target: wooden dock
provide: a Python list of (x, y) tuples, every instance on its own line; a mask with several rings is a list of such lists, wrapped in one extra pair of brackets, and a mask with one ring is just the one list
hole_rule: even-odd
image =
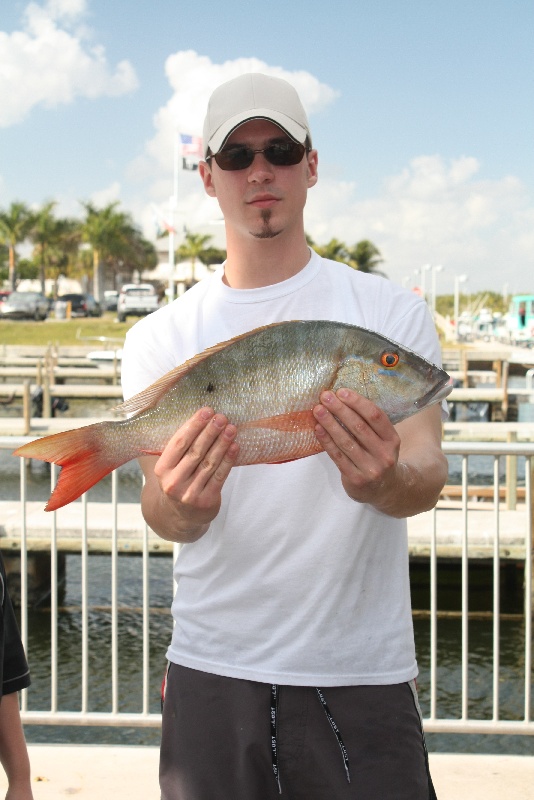
[[(460, 559), (462, 555), (463, 510), (460, 502), (449, 499), (439, 501), (437, 509), (437, 553), (440, 558)], [(469, 557), (476, 559), (491, 559), (493, 555), (493, 538), (495, 526), (495, 511), (492, 503), (479, 503), (469, 502)], [(525, 504), (518, 504), (517, 509), (512, 511), (500, 506), (500, 557), (505, 560), (522, 561), (525, 556), (525, 534), (527, 523)], [(122, 554), (138, 555), (143, 552), (144, 523), (139, 503), (117, 503), (117, 551)], [(82, 549), (83, 506), (79, 500), (55, 512), (57, 550), (61, 553), (80, 553)], [(87, 502), (88, 539), (87, 546), (89, 554), (109, 554), (113, 548), (111, 531), (112, 503)], [(51, 530), (54, 514), (45, 512), (43, 502), (28, 501), (26, 505), (26, 531), (28, 552), (49, 553), (51, 544)], [(21, 522), (21, 506), (19, 502), (0, 501), (0, 547), (5, 554), (16, 553), (20, 550)], [(431, 550), (432, 512), (427, 512), (408, 519), (409, 554), (411, 558), (429, 558)], [(161, 539), (149, 530), (148, 552), (161, 555), (172, 554), (173, 544)]]
[[(71, 380), (85, 380), (99, 382), (113, 382), (117, 383), (120, 378), (120, 370), (116, 370), (112, 367), (106, 367), (87, 364), (83, 366), (78, 365), (72, 366), (57, 366), (47, 371), (48, 379), (52, 378), (51, 383), (59, 384)], [(44, 379), (42, 370), (32, 366), (0, 366), (0, 379), (19, 379), (18, 383), (28, 378), (35, 383), (41, 385)]]

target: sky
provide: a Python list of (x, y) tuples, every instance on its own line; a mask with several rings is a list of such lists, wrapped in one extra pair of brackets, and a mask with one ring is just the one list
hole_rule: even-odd
[[(368, 238), (380, 249), (388, 278), (409, 287), (434, 284), (438, 294), (452, 294), (458, 278), (465, 275), (464, 292), (534, 293), (534, 1), (530, 0), (274, 0), (268, 3), (206, 0), (198, 4), (182, 0), (2, 0), (0, 8), (0, 209), (20, 200), (35, 208), (52, 199), (58, 216), (83, 216), (82, 200), (101, 206), (117, 200), (153, 241), (156, 236), (156, 212), (179, 229), (212, 234), (214, 244), (224, 247), (224, 228), (216, 201), (205, 196), (197, 172), (174, 170), (175, 145), (181, 132), (200, 136), (208, 97), (217, 85), (243, 72), (258, 71), (286, 78), (297, 87), (309, 117), (314, 144), (319, 154), (319, 182), (309, 193), (305, 213), (306, 232), (320, 245), (334, 237), (350, 245)], [(169, 209), (176, 184), (176, 211)]]

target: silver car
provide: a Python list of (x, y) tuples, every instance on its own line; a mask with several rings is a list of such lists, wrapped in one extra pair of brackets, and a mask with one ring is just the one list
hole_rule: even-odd
[(23, 292), (13, 291), (9, 295), (0, 306), (0, 318), (45, 320), (47, 318), (49, 309), (49, 302), (45, 296), (37, 292)]

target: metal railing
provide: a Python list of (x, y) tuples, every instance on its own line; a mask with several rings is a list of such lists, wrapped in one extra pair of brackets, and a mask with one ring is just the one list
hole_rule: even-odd
[[(430, 586), (429, 632), (430, 644), (426, 730), (433, 733), (534, 734), (534, 724), (531, 713), (533, 580), (532, 570), (534, 443), (493, 443), (443, 442), (445, 454), (460, 457), (462, 494), (457, 510), (461, 517), (461, 685), (461, 715), (457, 718), (440, 716), (438, 712), (440, 693), (440, 651), (438, 593), (439, 533), (440, 505), (429, 515), (430, 523), (428, 531)], [(58, 562), (59, 545), (56, 512), (49, 513), (50, 583), (50, 647), (49, 651), (50, 707), (41, 711), (30, 707), (28, 689), (22, 695), (22, 716), (25, 724), (54, 725), (156, 727), (160, 725), (160, 714), (153, 710), (153, 688), (150, 682), (150, 564), (155, 555), (150, 532), (138, 513), (139, 525), (137, 551), (142, 561), (142, 605), (138, 612), (142, 618), (142, 645), (138, 654), (142, 687), (140, 705), (136, 711), (122, 711), (121, 678), (119, 667), (119, 618), (121, 610), (118, 597), (119, 526), (118, 521), (118, 473), (112, 473), (109, 508), (110, 622), (111, 677), (107, 711), (92, 710), (89, 698), (89, 663), (90, 659), (89, 618), (91, 607), (88, 588), (92, 582), (90, 512), (86, 496), (78, 504), (80, 524), (78, 538), (81, 563), (80, 593), (81, 643), (79, 684), (80, 702), (76, 709), (62, 710), (58, 701), (59, 684), (58, 625), (60, 620)], [(471, 618), (469, 604), (470, 529), (473, 506), (470, 500), (468, 467), (470, 458), (482, 455), (493, 459), (493, 501), (490, 507), (492, 516), (493, 607), (490, 614), (493, 626), (491, 718), (479, 719), (470, 714), (470, 676), (469, 651)], [(501, 719), (501, 611), (502, 517), (504, 506), (499, 497), (500, 480), (499, 467), (501, 457), (524, 459), (525, 501), (522, 512), (524, 539), (521, 548), (515, 548), (523, 568), (523, 599), (521, 617), (523, 628), (523, 710), (512, 719)], [(21, 634), (31, 665), (33, 652), (28, 647), (28, 561), (33, 552), (28, 543), (33, 541), (27, 517), (29, 502), (25, 462), (21, 458), (19, 501), (21, 577)], [(12, 449), (28, 439), (0, 438), (0, 449)], [(57, 470), (51, 467), (51, 486), (55, 485)], [(169, 607), (173, 586), (169, 579)]]
[[(118, 584), (118, 524), (117, 509), (118, 481), (116, 471), (111, 474), (110, 530), (111, 586), (111, 639), (110, 643), (111, 657), (111, 710), (107, 712), (89, 710), (89, 630), (88, 619), (90, 607), (88, 589), (91, 573), (89, 547), (87, 494), (81, 497), (80, 555), (81, 559), (81, 673), (80, 677), (81, 693), (81, 704), (79, 710), (68, 711), (58, 710), (58, 685), (59, 673), (58, 654), (59, 582), (57, 565), (58, 541), (56, 512), (50, 513), (50, 550), (51, 564), (50, 587), (50, 709), (41, 711), (29, 710), (28, 705), (29, 690), (23, 690), (21, 701), (21, 716), (25, 724), (42, 724), (88, 726), (160, 727), (161, 714), (150, 712), (149, 632), (149, 530), (139, 514), (139, 523), (141, 527), (142, 589), (142, 633), (141, 670), (142, 676), (141, 707), (137, 713), (119, 712), (119, 650), (118, 641), (119, 619)], [(26, 504), (27, 499), (25, 463), (21, 458), (20, 473), (21, 539), (21, 636), (31, 665), (31, 649), (28, 653), (28, 597), (27, 576), (28, 564)], [(52, 464), (51, 473), (51, 487), (55, 485), (58, 469)]]
[[(430, 716), (424, 720), (426, 732), (497, 734), (534, 734), (534, 723), (532, 719), (532, 651), (533, 575), (532, 571), (534, 511), (532, 490), (534, 478), (534, 444), (443, 442), (443, 449), (447, 455), (459, 455), (462, 460), (461, 615), (462, 654), (461, 659), (461, 717), (457, 719), (440, 718), (437, 714), (438, 680), (438, 647), (437, 562), (437, 528), (438, 508), (432, 512), (430, 569), (431, 573), (430, 633), (431, 639), (430, 690)], [(468, 498), (468, 457), (480, 455), (493, 457), (493, 501), (494, 515), (492, 536), (493, 542), (493, 653), (492, 715), (491, 719), (474, 719), (469, 716), (469, 585), (468, 581), (470, 512)], [(500, 589), (501, 539), (501, 505), (499, 501), (499, 460), (500, 456), (525, 457), (524, 560), (523, 601), (524, 633), (524, 700), (522, 718), (515, 720), (500, 719), (500, 651), (501, 629)]]

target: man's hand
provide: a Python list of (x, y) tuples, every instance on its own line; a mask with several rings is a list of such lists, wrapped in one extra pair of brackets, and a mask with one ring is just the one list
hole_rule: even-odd
[(351, 498), (364, 503), (371, 502), (376, 493), (387, 488), (390, 483), (394, 482), (400, 447), (400, 437), (384, 412), (369, 400), (347, 389), (340, 389), (337, 394), (326, 390), (321, 396), (321, 404), (314, 409), (314, 414), (319, 424), (316, 427), (316, 434), (321, 444), (340, 470), (342, 482), (346, 492)]
[(318, 440), (339, 469), (343, 486), (349, 497), (359, 502), (368, 503), (386, 514), (397, 517), (411, 516), (434, 506), (447, 477), (447, 462), (441, 450), (441, 431), (440, 406), (433, 406), (394, 426), (384, 412), (368, 399), (348, 389), (340, 389), (336, 394), (326, 390), (321, 396), (321, 404), (314, 408), (314, 415), (318, 423), (315, 430)]
[(203, 408), (179, 428), (170, 440), (159, 458), (146, 456), (140, 459), (146, 481), (142, 496), (143, 512), (148, 523), (162, 538), (178, 541), (194, 541), (204, 533), (220, 509), (222, 488), (237, 458), (238, 446), (234, 441), (237, 430), (222, 414), (215, 414), (211, 408)]

